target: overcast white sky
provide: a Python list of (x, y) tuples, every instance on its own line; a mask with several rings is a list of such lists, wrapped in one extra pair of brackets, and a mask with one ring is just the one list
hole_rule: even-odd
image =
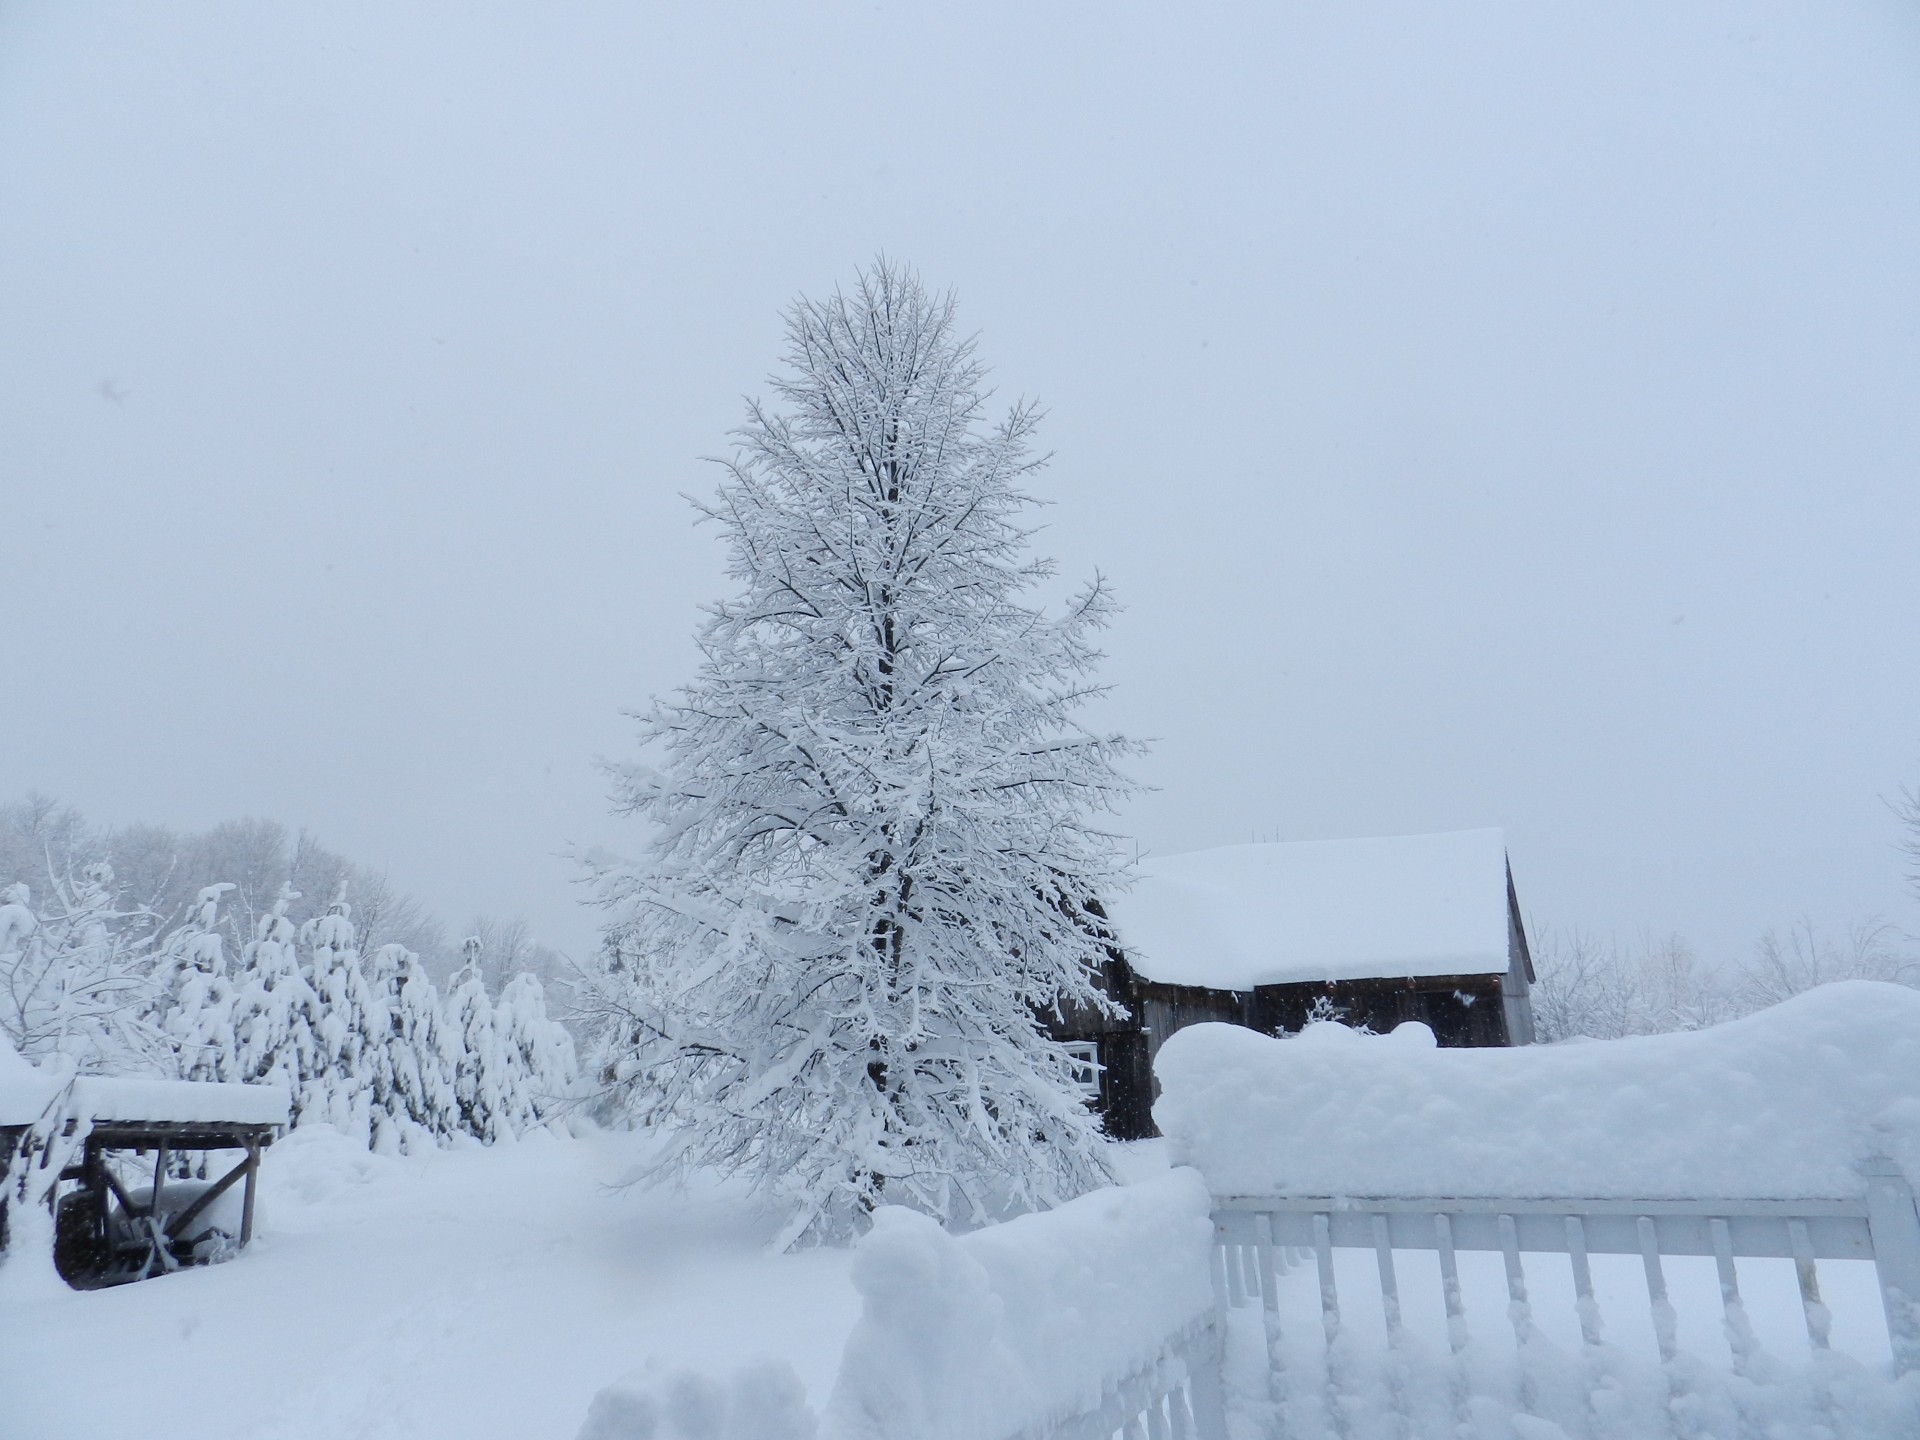
[(1072, 578), (1101, 567), (1130, 607), (1112, 638), (1106, 723), (1159, 739), (1127, 825), (1145, 851), (1502, 824), (1533, 925), (1685, 933), (1707, 955), (1739, 955), (1767, 925), (1881, 916), (1920, 931), (1883, 798), (1920, 778), (1920, 402), (1920, 8), (1895, 0), (1294, 3), (1223, 6), (495, 6), (462, 4), (0, 4), (0, 795), (52, 790), (106, 822), (274, 815), (378, 865), (450, 918), (517, 911), (576, 954), (593, 934), (558, 853), (569, 842), (639, 843), (607, 810), (594, 758), (632, 749), (622, 711), (689, 678), (696, 606), (722, 592), (718, 546), (684, 505), (777, 357), (782, 306), (832, 286), (881, 249), (954, 288), (1004, 391), (1048, 403), (1047, 548)]

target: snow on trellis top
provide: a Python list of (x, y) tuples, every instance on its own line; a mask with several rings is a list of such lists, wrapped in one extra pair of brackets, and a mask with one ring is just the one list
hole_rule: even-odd
[(22, 1058), (4, 1036), (0, 1036), (0, 1125), (19, 1126), (37, 1123), (58, 1098), (63, 1112), (71, 1118), (131, 1122), (213, 1123), (287, 1125), (289, 1117), (289, 1096), (285, 1086), (102, 1076), (73, 1077), (39, 1068)]
[(1496, 1196), (1550, 1198), (1848, 1198), (1863, 1193), (1859, 1162), (1883, 1154), (1920, 1180), (1920, 991), (1882, 982), (1852, 981), (1823, 986), (1765, 1011), (1700, 1031), (1517, 1048), (1437, 1049), (1424, 1026), (1404, 1025), (1387, 1036), (1362, 1035), (1332, 1022), (1312, 1025), (1296, 1038), (1276, 1039), (1223, 1023), (1188, 1027), (1167, 1039), (1154, 1064), (1163, 1092), (1153, 1111), (1178, 1163), (1194, 1165), (1220, 1194), (1403, 1198)]
[(1443, 834), (1314, 842), (1248, 844), (1140, 861), (1134, 888), (1113, 898), (1108, 909), (1134, 972), (1159, 983), (1244, 991), (1260, 985), (1396, 977), (1492, 974), (1509, 968), (1507, 861), (1502, 830), (1481, 829)]

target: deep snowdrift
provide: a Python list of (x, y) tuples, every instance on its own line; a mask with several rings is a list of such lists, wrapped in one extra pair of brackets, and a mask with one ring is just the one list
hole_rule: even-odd
[(852, 1280), (866, 1303), (850, 1338), (828, 1416), (828, 1433), (846, 1440), (967, 1440), (1024, 1433), (1044, 1418), (1061, 1419), (1098, 1406), (1103, 1389), (1156, 1358), (1169, 1336), (1206, 1314), (1214, 1304), (1208, 1265), (1213, 1236), (1207, 1190), (1192, 1170), (1180, 1170), (1133, 1186), (1100, 1190), (1058, 1207), (955, 1238), (925, 1216), (896, 1207), (883, 1208), (856, 1250)]
[(640, 1136), (605, 1134), (567, 1141), (546, 1137), (404, 1157), (378, 1156), (325, 1127), (304, 1127), (269, 1149), (263, 1164), (259, 1238), (237, 1261), (98, 1292), (21, 1295), (0, 1264), (0, 1436), (13, 1440), (87, 1440), (122, 1431), (167, 1440), (574, 1440), (591, 1398), (609, 1379), (654, 1359), (669, 1368), (766, 1355), (793, 1369), (817, 1406), (825, 1401), (858, 1306), (846, 1252), (768, 1253), (779, 1219), (729, 1183), (704, 1183), (685, 1192), (609, 1189), (633, 1164)]
[(1844, 1197), (1862, 1193), (1856, 1163), (1878, 1152), (1920, 1177), (1920, 991), (1863, 980), (1825, 986), (1756, 1015), (1698, 1032), (1509, 1049), (1435, 1049), (1426, 1027), (1408, 1026), (1378, 1038), (1326, 1023), (1284, 1041), (1219, 1023), (1190, 1027), (1169, 1038), (1155, 1060), (1163, 1092), (1153, 1111), (1177, 1162), (1198, 1167), (1216, 1193), (1373, 1196)]

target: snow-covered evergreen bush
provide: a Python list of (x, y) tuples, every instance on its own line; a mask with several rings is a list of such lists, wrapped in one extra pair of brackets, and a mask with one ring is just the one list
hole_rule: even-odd
[(596, 1073), (638, 1119), (677, 1131), (661, 1165), (718, 1164), (788, 1198), (794, 1237), (843, 1235), (863, 1210), (885, 1200), (978, 1220), (1004, 1203), (1048, 1205), (1091, 1187), (1105, 1174), (1098, 1128), (1074, 1083), (1069, 1055), (1042, 1031), (1039, 1015), (1065, 1005), (1106, 1006), (1093, 981), (1105, 944), (1085, 905), (1122, 881), (1118, 846), (1097, 819), (1131, 788), (1115, 767), (1129, 742), (1084, 729), (1076, 713), (1095, 694), (1093, 636), (1114, 610), (1098, 580), (1052, 619), (1025, 597), (1052, 569), (1027, 554), (1035, 408), (1022, 403), (991, 425), (974, 346), (955, 332), (952, 300), (928, 296), (910, 273), (880, 261), (849, 294), (793, 307), (778, 411), (752, 405), (717, 499), (702, 512), (722, 530), (738, 594), (714, 607), (699, 633), (699, 678), (643, 719), (643, 738), (664, 752), (662, 772), (635, 765), (617, 774), (616, 803), (657, 827), (640, 863), (594, 862), (599, 898), (610, 907), (605, 969), (588, 1000), (603, 1026)]
[(465, 962), (451, 983), (446, 1001), (443, 1050), (452, 1068), (455, 1101), (461, 1129), (486, 1143), (514, 1134), (509, 1118), (512, 1107), (502, 1089), (506, 1068), (492, 1001), (486, 990), (481, 965), (481, 946), (472, 936), (463, 945)]
[(448, 1062), (440, 1032), (443, 1023), (438, 997), (417, 956), (403, 946), (394, 943), (380, 948), (368, 961), (368, 984), (376, 1003), (386, 1016), (386, 1063), (373, 1071), (377, 1088), (373, 1098), (376, 1149), (413, 1149), (420, 1145), (441, 1143), (461, 1129), (453, 1082), (453, 1068)]
[(327, 914), (306, 922), (300, 936), (307, 948), (309, 980), (322, 1005), (318, 1033), (323, 1057), (324, 1119), (351, 1137), (371, 1145), (374, 1097), (391, 1092), (391, 1072), (387, 1044), (388, 1016), (365, 979), (344, 885)]
[(283, 1083), (292, 1095), (295, 1126), (308, 1115), (325, 1116), (327, 1058), (321, 1041), (322, 1005), (302, 970), (296, 946), (296, 927), (288, 917), (288, 907), (298, 897), (290, 885), (284, 885), (271, 910), (257, 920), (254, 937), (243, 950), (234, 1008), (237, 1078), (244, 1081)]
[[(76, 864), (50, 866), (49, 904), (38, 908), (25, 882), (0, 886), (0, 1036), (29, 1059), (85, 1072), (285, 1084), (295, 1124), (329, 1123), (376, 1149), (414, 1149), (471, 1133), (486, 1141), (515, 1135), (550, 1118), (573, 1088), (572, 1049), (567, 1033), (547, 1018), (539, 982), (529, 975), (508, 983), (509, 996), (496, 1008), (474, 954), (444, 1005), (418, 954), (395, 942), (363, 954), (346, 878), (326, 912), (297, 925), (292, 917), (301, 893), (289, 882), (250, 924), (251, 936), (229, 963), (230, 904), (246, 895), (227, 881), (202, 886), (171, 927), (152, 905), (128, 901), (125, 886), (99, 849), (70, 816), (63, 831)], [(518, 948), (539, 954), (529, 937)]]
[(548, 1017), (542, 983), (536, 975), (524, 971), (506, 982), (494, 1011), (503, 1066), (511, 1091), (505, 1096), (510, 1124), (517, 1135), (558, 1115), (574, 1097), (578, 1082), (578, 1067), (573, 1039), (564, 1026)]
[(164, 937), (153, 973), (155, 996), (153, 1019), (173, 1051), (175, 1070), (181, 1079), (224, 1081), (239, 1078), (238, 1046), (234, 1028), (236, 993), (227, 971), (224, 947), (217, 923), (221, 897), (234, 886), (224, 883), (202, 888), (186, 923)]

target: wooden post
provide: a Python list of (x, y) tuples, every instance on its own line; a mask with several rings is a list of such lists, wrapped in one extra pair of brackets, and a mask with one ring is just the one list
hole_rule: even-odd
[(1896, 1373), (1902, 1375), (1920, 1369), (1920, 1219), (1913, 1190), (1898, 1166), (1885, 1156), (1874, 1156), (1859, 1167), (1866, 1178), (1868, 1218)]
[(260, 1146), (257, 1137), (249, 1137), (246, 1145), (247, 1153), (243, 1195), (242, 1225), (238, 1243), (243, 1247), (250, 1243), (254, 1223), (256, 1185), (260, 1154)]

